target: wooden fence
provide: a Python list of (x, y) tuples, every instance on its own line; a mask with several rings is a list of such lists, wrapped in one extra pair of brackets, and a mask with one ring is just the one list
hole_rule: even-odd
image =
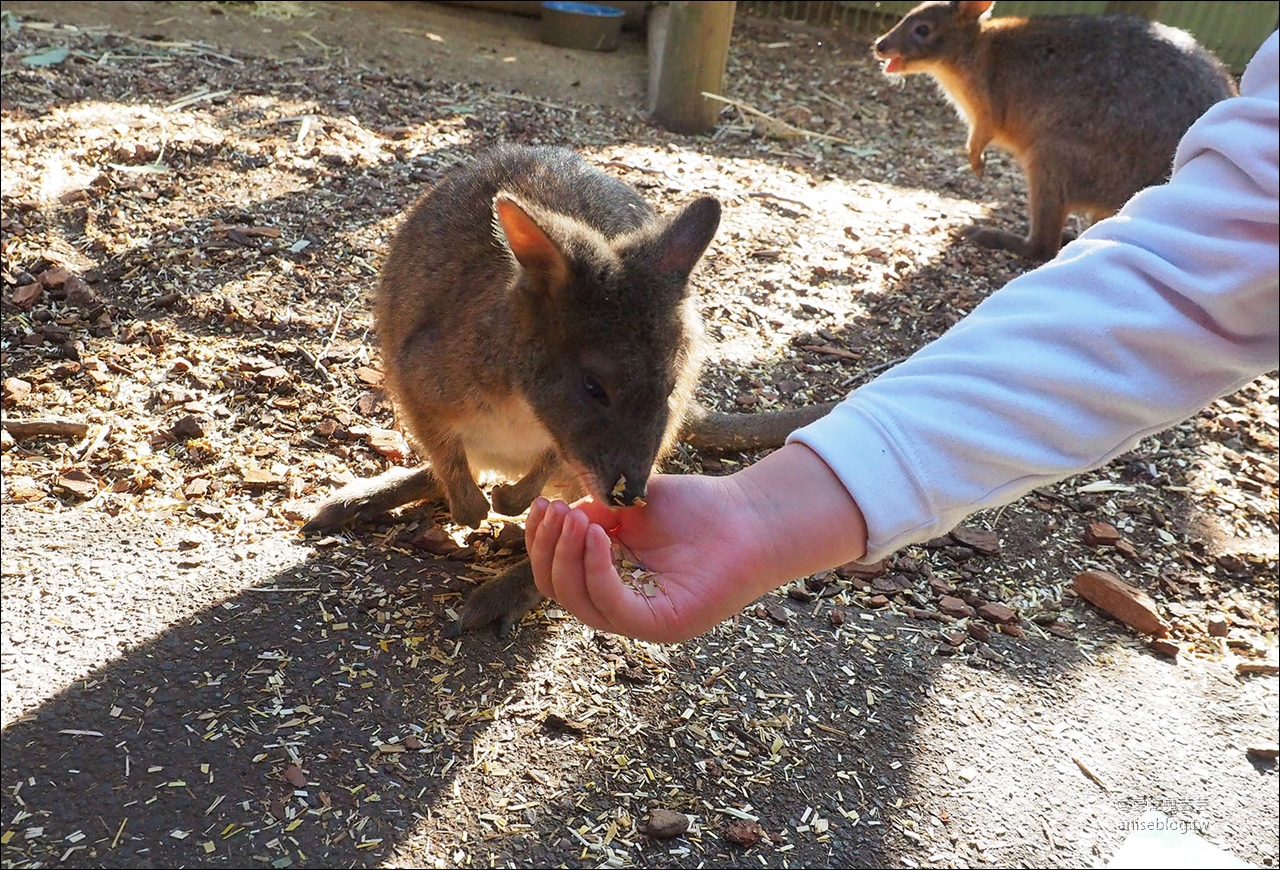
[[(1265, 39), (1280, 24), (1280, 3), (1227, 0), (1223, 2), (1196, 2), (1192, 0), (1163, 0), (1145, 6), (1154, 7), (1154, 19), (1187, 30), (1237, 72), (1241, 71)], [(799, 21), (814, 25), (845, 27), (870, 35), (881, 33), (916, 3), (896, 0), (874, 2), (854, 0), (745, 0), (737, 4), (738, 14)], [(1016, 0), (1005, 0), (997, 3), (993, 11), (994, 15), (1101, 14), (1119, 5), (1101, 0), (1056, 0), (1052, 2), (1020, 2)]]

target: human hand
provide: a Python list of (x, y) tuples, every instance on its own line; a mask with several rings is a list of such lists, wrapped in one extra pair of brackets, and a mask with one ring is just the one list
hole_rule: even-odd
[[(730, 478), (656, 475), (650, 478), (645, 507), (618, 509), (585, 499), (573, 507), (539, 498), (533, 505), (526, 526), (526, 539), (539, 589), (595, 628), (651, 641), (672, 642), (701, 634), (734, 613), (764, 592), (741, 580), (759, 566), (753, 553), (762, 537), (751, 525), (753, 513)], [(614, 546), (631, 565), (637, 564), (647, 573), (629, 583), (620, 578), (614, 559)]]
[[(614, 508), (586, 499), (573, 506), (538, 498), (526, 522), (526, 542), (539, 590), (595, 628), (651, 641), (674, 642), (701, 634), (768, 591), (799, 576), (862, 556), (867, 538), (861, 512), (827, 466), (810, 449), (798, 444), (785, 447), (744, 471), (725, 477), (655, 475), (650, 479), (645, 507)], [(628, 559), (649, 573), (633, 581), (639, 590), (622, 581), (614, 564), (611, 536)]]

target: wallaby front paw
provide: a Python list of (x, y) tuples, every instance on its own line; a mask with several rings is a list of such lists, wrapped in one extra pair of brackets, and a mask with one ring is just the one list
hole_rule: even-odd
[(542, 598), (534, 583), (529, 561), (525, 560), (476, 589), (468, 598), (455, 623), (444, 630), (444, 636), (448, 638), (458, 637), (463, 633), (493, 625), (498, 637), (507, 637), (514, 627)]
[(501, 484), (493, 488), (491, 492), (492, 507), (495, 512), (505, 516), (518, 516), (526, 511), (529, 507), (536, 495), (530, 496), (517, 484)]
[(449, 500), (449, 509), (451, 517), (455, 523), (472, 528), (478, 528), (483, 521), (488, 517), (490, 510), (490, 504), (478, 487), (473, 486), (469, 489), (464, 490), (460, 493), (452, 493)]

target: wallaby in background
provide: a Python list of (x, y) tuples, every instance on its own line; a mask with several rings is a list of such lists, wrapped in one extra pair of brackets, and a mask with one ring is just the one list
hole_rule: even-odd
[[(590, 166), (568, 149), (503, 146), (448, 174), (414, 205), (391, 242), (376, 293), (375, 318), (388, 391), (403, 427), (428, 464), (415, 469), (402, 468), (350, 485), (325, 502), (303, 532), (317, 531), (376, 516), (402, 504), (444, 497), (455, 522), (475, 527), (489, 515), (490, 505), (477, 483), (476, 472), (491, 470), (515, 482), (493, 488), (493, 507), (499, 514), (520, 515), (550, 482), (563, 499), (587, 494), (620, 507), (642, 503), (651, 471), (680, 435), (700, 448), (741, 449), (779, 445), (792, 430), (822, 416), (831, 404), (760, 414), (723, 414), (702, 408), (692, 399), (701, 361), (702, 324), (686, 280), (718, 228), (721, 206), (713, 197), (699, 198), (670, 218), (660, 218), (632, 187)], [(503, 635), (540, 600), (527, 559), (472, 593), (452, 634), (496, 622)]]
[(1220, 61), (1185, 32), (1137, 17), (1083, 15), (991, 18), (989, 2), (925, 2), (915, 8), (873, 45), (889, 74), (930, 73), (969, 125), (968, 148), (970, 165), (977, 176), (984, 175), (984, 150), (989, 143), (1012, 154), (1023, 168), (1029, 187), (1030, 229), (1027, 239), (990, 227), (970, 226), (964, 235), (982, 246), (1003, 248), (1037, 261), (1053, 257), (1059, 249), (1068, 212), (1082, 212), (1096, 220), (1110, 215), (1139, 190), (1168, 180), (1177, 143), (1191, 124), (1213, 104), (1236, 93), (1234, 81)]

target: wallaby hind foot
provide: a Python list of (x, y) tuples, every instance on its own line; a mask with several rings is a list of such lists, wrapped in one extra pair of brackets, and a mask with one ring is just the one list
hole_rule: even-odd
[(354, 482), (340, 490), (327, 500), (300, 530), (305, 534), (331, 530), (358, 521), (372, 520), (397, 507), (415, 502), (442, 499), (444, 492), (439, 482), (428, 466), (416, 468), (395, 468), (373, 479)]
[(493, 625), (498, 637), (507, 637), (524, 616), (543, 599), (535, 584), (530, 561), (525, 559), (471, 592), (462, 608), (457, 621), (444, 630), (443, 637), (456, 638), (463, 633)]
[[(960, 233), (961, 238), (982, 247), (999, 250), (1005, 250), (1027, 259), (1041, 261), (1052, 258), (1058, 249), (1051, 252), (1035, 244), (1032, 240), (1011, 232), (981, 225), (970, 225), (963, 228)], [(1060, 245), (1064, 245), (1076, 238), (1075, 232), (1063, 231)]]

